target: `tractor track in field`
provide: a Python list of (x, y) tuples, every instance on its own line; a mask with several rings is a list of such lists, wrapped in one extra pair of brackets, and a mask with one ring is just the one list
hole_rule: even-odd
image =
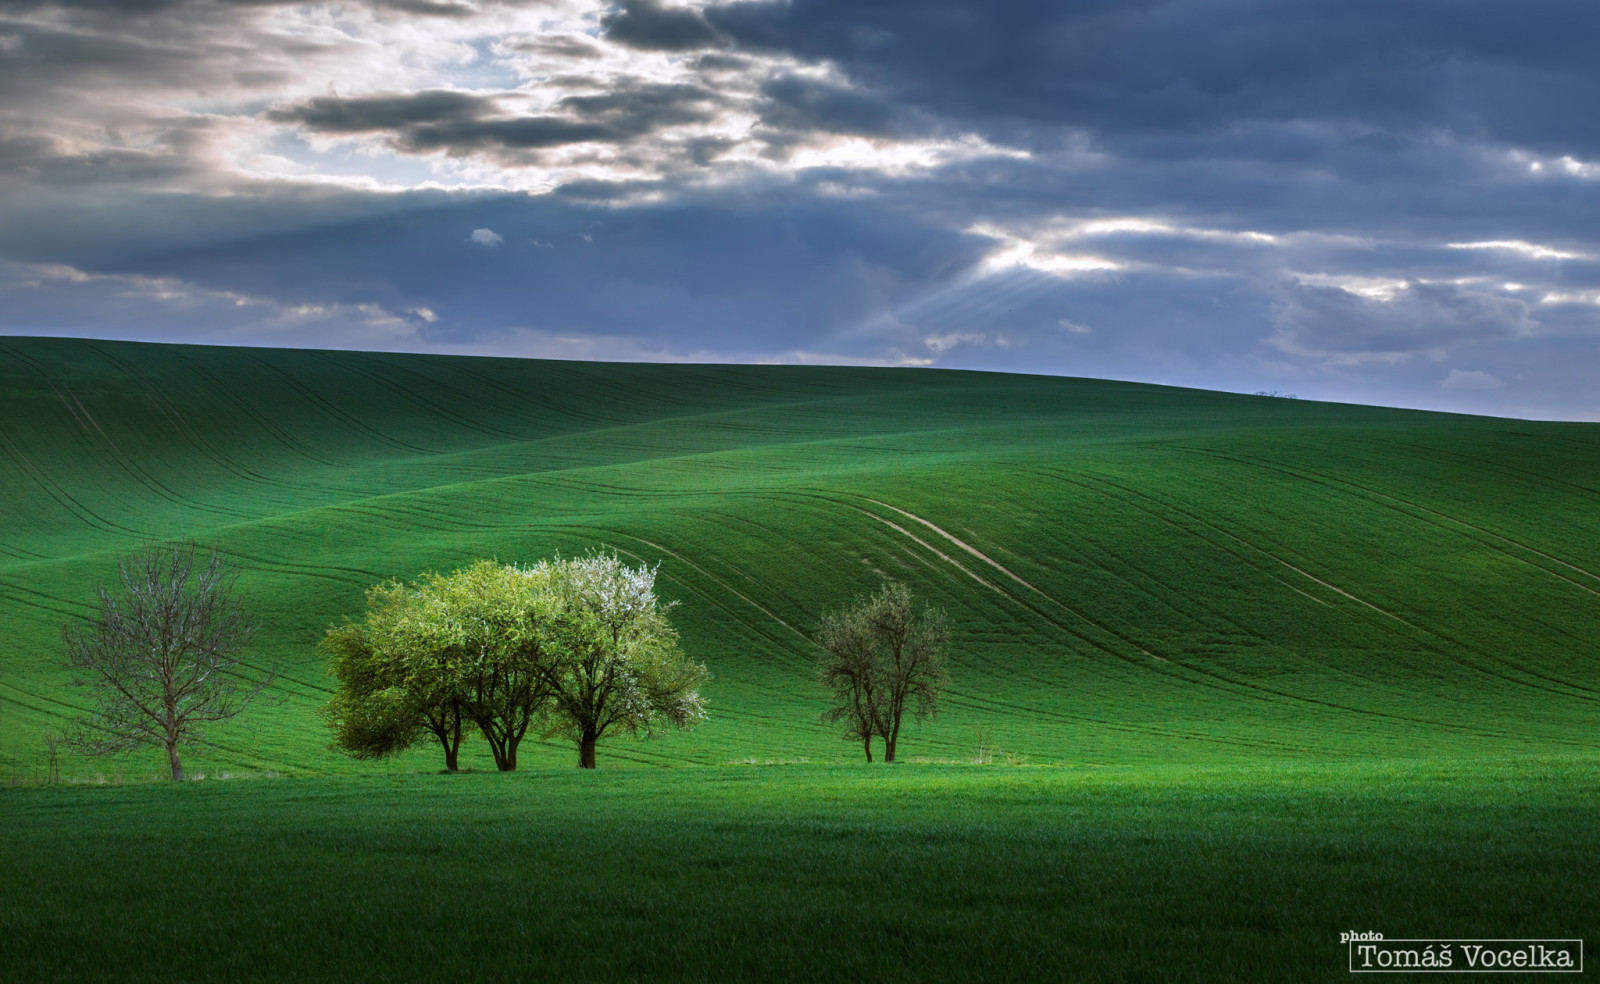
[[(1499, 663), (1541, 681), (1570, 689), (1564, 690), (1519, 678), (1466, 659), (1449, 650), (1452, 646), (1476, 652), (1463, 643), (1401, 618), (1313, 576), (1262, 548), (1180, 507), (1102, 476), (1085, 473), (1073, 473), (1074, 477), (1057, 473), (1058, 480), (1095, 492), (1096, 484), (1116, 489), (1122, 497), (1133, 497), (1182, 516), (1207, 529), (1224, 536), (1262, 555), (1393, 619), (1431, 641), (1426, 648), (1443, 659), (1493, 678), (1519, 686), (1582, 700), (1595, 700), (1594, 691), (1586, 687), (1533, 672), (1510, 661), (1476, 653), (1494, 664)], [(1146, 507), (1149, 514), (1187, 532), (1194, 532)]]
[[(1401, 497), (1382, 492), (1349, 480), (1336, 478), (1298, 466), (1290, 466), (1277, 462), (1205, 448), (1179, 448), (1175, 450), (1206, 455), (1246, 466), (1272, 470), (1297, 479), (1313, 482), (1337, 490), (1354, 489), (1413, 519), (1420, 518), (1407, 512), (1408, 508), (1497, 540), (1560, 565), (1600, 583), (1600, 575), (1507, 536)], [(1477, 538), (1467, 537), (1507, 557), (1556, 577), (1599, 597), (1600, 591), (1555, 572)], [(1433, 522), (1439, 528), (1449, 528)]]
[[(1498, 458), (1487, 461), (1480, 458), (1443, 448), (1409, 443), (1394, 442), (1392, 446), (1404, 448), (1414, 454), (1424, 455), (1438, 459), (1452, 459), (1458, 462), (1465, 462), (1475, 467), (1492, 469), (1501, 473), (1527, 478), (1544, 485), (1580, 491), (1592, 496), (1600, 496), (1600, 490), (1592, 487), (1535, 471), (1510, 465)], [(1600, 447), (1586, 442), (1572, 442), (1581, 447), (1585, 456), (1590, 458), (1600, 455)], [(1556, 442), (1558, 438), (1548, 437), (1544, 439)]]
[[(441, 418), (473, 432), (505, 442), (524, 443), (534, 439), (525, 434), (519, 434), (482, 424), (419, 395), (413, 390), (384, 374), (357, 364), (336, 359), (329, 353), (316, 352), (312, 353), (326, 363), (369, 380), (414, 405), (419, 405)], [(390, 361), (389, 366), (439, 386), (439, 382)]]
[(19, 469), (36, 483), (59, 505), (81, 523), (105, 533), (147, 538), (147, 533), (107, 519), (85, 505), (47, 475), (4, 431), (0, 431), (0, 444)]
[(614, 418), (596, 414), (587, 416), (575, 412), (572, 408), (541, 400), (515, 388), (504, 384), (483, 373), (479, 372), (457, 362), (450, 362), (449, 366), (451, 370), (541, 412), (556, 416), (578, 426), (576, 430), (548, 436), (570, 436), (600, 427), (626, 426), (629, 422), (621, 418)]
[(397, 450), (432, 457), (440, 452), (407, 443), (387, 435), (367, 424), (359, 418), (340, 408), (280, 367), (256, 355), (247, 355), (248, 359), (280, 379), (291, 389), (298, 393), (330, 419), (338, 421), (373, 440)]
[(261, 474), (220, 451), (200, 434), (164, 392), (150, 381), (147, 376), (125, 361), (96, 345), (89, 344), (88, 348), (109, 363), (119, 368), (140, 387), (149, 401), (189, 443), (197, 451), (233, 477), (253, 484), (318, 495), (340, 494), (339, 490), (291, 482)]
[[(1455, 532), (1497, 554), (1557, 578), (1591, 594), (1600, 596), (1600, 592), (1476, 537), (1455, 531), (1431, 518), (1435, 517), (1513, 545), (1599, 581), (1600, 576), (1503, 535), (1411, 501), (1372, 489), (1350, 481), (1247, 456), (1237, 456), (1209, 449), (1184, 449), (1244, 466), (1269, 470), (1346, 494), (1359, 494), (1377, 500), (1377, 504), (1413, 520), (1419, 519), (1435, 528)], [(1476, 652), (1483, 658), (1546, 682), (1600, 696), (1600, 690), (1548, 675), (1532, 669), (1514, 660), (1481, 652), (1467, 642), (1452, 637), (1440, 630), (1413, 627), (1424, 633), (1466, 650)], [(1426, 515), (1417, 517), (1402, 507), (1408, 507)]]
[[(1228, 675), (1181, 660), (1162, 660), (1169, 666), (1182, 668), (1205, 679), (1197, 680), (1164, 670), (1151, 663), (1142, 664), (1072, 630), (1022, 599), (1003, 591), (991, 583), (984, 582), (993, 590), (1026, 608), (1077, 638), (1137, 668), (1162, 674), (1192, 685), (1208, 686), (1235, 697), (1251, 697), (1275, 704), (1287, 701), (1383, 719), (1404, 721), (1483, 737), (1504, 738), (1516, 736), (1441, 721), (1338, 703), (1234, 678)], [(1584, 699), (1583, 695), (1554, 690), (1484, 670), (1487, 675), (1534, 689), (1548, 691), (1564, 697)], [(812, 494), (865, 514), (887, 525), (897, 525), (862, 508), (814, 491)], [(932, 550), (957, 567), (962, 565), (941, 552)], [(968, 575), (982, 581), (977, 575), (967, 570)], [(915, 540), (921, 540), (908, 533)]]
[[(67, 607), (58, 607), (57, 603), (63, 606), (77, 604), (45, 593), (8, 582), (0, 582), (0, 598), (19, 607), (54, 613), (62, 617), (76, 619), (83, 618), (85, 614), (93, 612), (93, 607), (86, 604), (80, 606), (85, 610), (75, 611)], [(46, 599), (40, 602), (39, 598)]]
[(1137, 649), (1146, 656), (1169, 663), (1166, 658), (1153, 653), (1117, 632), (1046, 593), (987, 555), (941, 528), (925, 518), (877, 499), (867, 498), (868, 501), (887, 508), (927, 527), (956, 546), (997, 570), (1015, 582), (1073, 615), (1090, 623)]
[[(186, 499), (151, 476), (124, 454), (65, 383), (57, 380), (48, 366), (11, 346), (0, 345), (18, 361), (30, 367), (47, 386), (73, 419), (95, 443), (103, 443), (110, 453), (113, 462), (140, 485), (162, 498), (181, 506), (198, 509), (232, 517), (231, 513)], [(83, 519), (85, 514), (92, 516), (102, 524), (119, 526), (91, 511), (52, 480), (45, 479), (84, 512), (78, 518)], [(29, 459), (13, 441), (7, 440), (15, 452), (14, 461), (19, 457), (40, 476), (45, 476), (43, 470)], [(57, 502), (65, 503), (59, 496)]]
[(332, 468), (344, 468), (346, 464), (324, 457), (296, 439), (248, 401), (243, 399), (230, 387), (207, 368), (194, 360), (177, 353), (175, 358), (184, 363), (197, 376), (209, 382), (217, 391), (225, 396), (241, 413), (274, 439), (286, 450), (310, 462)]
[(138, 485), (143, 487), (156, 496), (179, 506), (231, 519), (249, 518), (244, 513), (212, 505), (179, 493), (154, 476), (123, 451), (103, 428), (77, 396), (66, 384), (46, 379), (48, 384), (69, 412), (93, 441), (97, 439), (109, 453), (111, 460)]
[(797, 636), (809, 645), (814, 643), (800, 631), (778, 616), (714, 574), (677, 553), (661, 545), (637, 536), (619, 530), (591, 527), (600, 531), (634, 540), (675, 559), (685, 564), (736, 596), (767, 617)]

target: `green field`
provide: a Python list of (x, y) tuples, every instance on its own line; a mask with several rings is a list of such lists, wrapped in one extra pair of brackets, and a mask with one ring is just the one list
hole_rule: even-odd
[[(638, 978), (761, 975), (879, 979), (896, 958), (943, 977), (1157, 976), (1174, 947), (1201, 977), (1288, 979), (1345, 971), (1340, 929), (1443, 936), (1580, 936), (1595, 923), (1600, 808), (1600, 426), (1478, 418), (1075, 379), (924, 370), (599, 364), (0, 338), (0, 770), (18, 789), (0, 793), (6, 853), (2, 958), (25, 978), (70, 966), (83, 977), (317, 977), (315, 960), (338, 953), (328, 977), (461, 979), (467, 958), (505, 945), (528, 976)], [(328, 684), (314, 643), (379, 581), (489, 558), (522, 562), (601, 546), (656, 564), (686, 652), (710, 668), (708, 722), (689, 734), (601, 743), (598, 776), (576, 776), (568, 745), (524, 746), (523, 775), (436, 776), (437, 752), (361, 764), (332, 751), (316, 712)], [(182, 534), (222, 545), (265, 625), (252, 658), (284, 668), (274, 699), (184, 762), (207, 783), (114, 785), (162, 774), (159, 752), (110, 761), (63, 758), (66, 788), (43, 788), (46, 738), (81, 706), (62, 665), (61, 623), (89, 612), (95, 582), (140, 541)], [(824, 725), (808, 637), (820, 617), (888, 574), (948, 609), (955, 640), (944, 714), (901, 737), (902, 767), (869, 769)], [(176, 869), (189, 890), (158, 887), (173, 912), (106, 921)], [(1162, 933), (1155, 964), (1132, 963), (1136, 939)], [(492, 769), (482, 741), (463, 748), (463, 765)], [(1023, 768), (969, 766), (982, 747)]]

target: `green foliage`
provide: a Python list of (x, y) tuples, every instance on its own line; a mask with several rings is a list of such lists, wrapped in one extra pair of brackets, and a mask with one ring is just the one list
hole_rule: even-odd
[(463, 717), (477, 725), (501, 771), (515, 770), (520, 743), (536, 721), (544, 721), (546, 734), (565, 736), (579, 745), (581, 767), (595, 767), (595, 743), (610, 732), (647, 733), (663, 723), (687, 729), (705, 718), (697, 688), (706, 675), (704, 667), (687, 661), (677, 648), (677, 636), (653, 594), (654, 570), (631, 568), (612, 554), (600, 554), (521, 567), (482, 560), (448, 575), (429, 573), (413, 584), (390, 583), (371, 590), (365, 623), (330, 629), (322, 644), (340, 688), (326, 710), (340, 745), (360, 758), (380, 757), (411, 746), (424, 730), (432, 731), (445, 747), (448, 770), (454, 771)]
[[(410, 749), (423, 735), (429, 710), (438, 715), (448, 712), (450, 706), (440, 701), (416, 700), (403, 684), (400, 669), (378, 659), (367, 639), (367, 625), (350, 624), (330, 629), (319, 647), (329, 657), (329, 670), (336, 683), (333, 695), (323, 712), (335, 736), (335, 745), (358, 759), (379, 759)], [(455, 768), (448, 728), (443, 736), (448, 768)]]
[(945, 612), (927, 604), (920, 615), (914, 613), (910, 590), (902, 583), (887, 580), (876, 594), (858, 599), (852, 606), (823, 617), (818, 632), (817, 676), (830, 697), (830, 707), (821, 718), (828, 723), (845, 722), (845, 739), (862, 741), (867, 761), (872, 762), (871, 741), (875, 735), (885, 740), (885, 762), (894, 763), (905, 710), (910, 709), (917, 720), (937, 715), (940, 692), (949, 684), (944, 662), (949, 633)]
[(558, 615), (553, 621), (551, 654), (546, 677), (551, 700), (552, 734), (563, 735), (578, 744), (580, 768), (595, 768), (596, 741), (610, 733), (650, 734), (662, 725), (690, 729), (705, 719), (704, 701), (697, 690), (708, 675), (705, 667), (687, 660), (678, 648), (678, 639), (654, 593), (655, 569), (628, 567), (614, 554), (598, 553), (544, 567), (552, 579)]

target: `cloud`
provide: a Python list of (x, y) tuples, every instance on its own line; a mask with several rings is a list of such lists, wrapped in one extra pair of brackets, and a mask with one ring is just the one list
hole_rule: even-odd
[(1450, 249), (1491, 249), (1506, 250), (1533, 259), (1593, 259), (1590, 255), (1577, 252), (1564, 251), (1519, 240), (1499, 240), (1495, 241), (1452, 243), (1447, 244)]
[(1471, 391), (1491, 391), (1503, 388), (1506, 383), (1486, 371), (1452, 369), (1440, 385), (1446, 390)]
[(274, 122), (298, 124), (316, 132), (335, 134), (367, 133), (428, 125), (457, 124), (477, 120), (496, 111), (494, 99), (457, 91), (434, 90), (399, 94), (378, 94), (352, 98), (334, 96), (318, 97), (299, 103), (270, 110), (264, 117)]
[(504, 237), (490, 229), (485, 227), (481, 227), (473, 230), (468, 238), (469, 242), (488, 248), (495, 248), (503, 243)]
[(667, 7), (652, 0), (623, 0), (619, 9), (606, 14), (600, 20), (605, 39), (633, 48), (659, 51), (682, 52), (721, 47), (726, 40), (710, 26), (700, 11), (691, 8)]
[(1407, 282), (1385, 299), (1335, 287), (1313, 286), (1298, 282), (1287, 285), (1271, 316), (1277, 330), (1269, 341), (1284, 353), (1323, 360), (1334, 365), (1357, 365), (1370, 362), (1398, 362), (1417, 357), (1439, 358), (1466, 345), (1528, 336), (1536, 325), (1526, 302), (1446, 284)]

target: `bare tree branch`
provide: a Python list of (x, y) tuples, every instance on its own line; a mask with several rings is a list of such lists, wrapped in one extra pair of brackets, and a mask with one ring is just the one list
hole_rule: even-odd
[(174, 780), (184, 779), (178, 748), (210, 744), (201, 726), (234, 718), (271, 685), (276, 675), (270, 668), (246, 674), (238, 655), (258, 629), (235, 595), (237, 576), (214, 547), (203, 565), (197, 566), (195, 544), (181, 537), (171, 548), (153, 544), (121, 560), (116, 585), (98, 584), (100, 611), (96, 617), (64, 626), (64, 640), (74, 685), (87, 688), (93, 710), (75, 726), (68, 743), (83, 753), (100, 755), (113, 754), (148, 745), (166, 748)]

